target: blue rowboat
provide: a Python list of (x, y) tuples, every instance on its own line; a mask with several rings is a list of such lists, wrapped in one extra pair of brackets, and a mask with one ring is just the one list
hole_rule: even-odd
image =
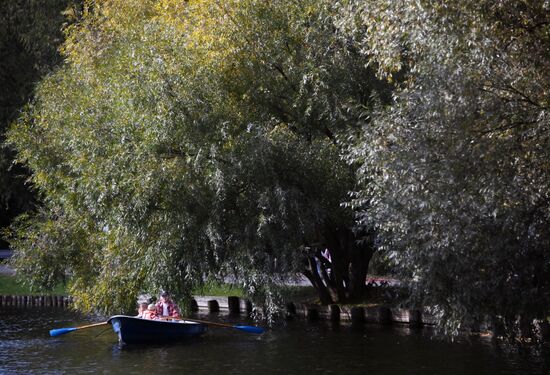
[(119, 315), (110, 317), (107, 323), (112, 325), (113, 330), (118, 336), (120, 341), (127, 344), (150, 342), (155, 342), (178, 341), (200, 336), (207, 332), (207, 325), (195, 322), (183, 320), (172, 321), (143, 319), (129, 316)]

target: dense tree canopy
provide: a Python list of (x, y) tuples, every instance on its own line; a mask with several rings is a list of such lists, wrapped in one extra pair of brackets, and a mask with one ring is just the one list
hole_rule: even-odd
[[(110, 311), (130, 307), (137, 292), (168, 288), (182, 297), (206, 278), (234, 274), (250, 294), (266, 302), (269, 313), (275, 296), (269, 287), (283, 277), (303, 272), (312, 279), (325, 302), (355, 298), (363, 292), (368, 263), (373, 251), (371, 241), (355, 242), (352, 210), (341, 205), (355, 185), (354, 169), (340, 158), (349, 128), (358, 126), (359, 106), (362, 110), (387, 97), (387, 86), (377, 79), (360, 54), (335, 32), (331, 2), (281, 0), (273, 2), (252, 1), (209, 1), (115, 1), (90, 3), (84, 8), (81, 21), (69, 29), (64, 51), (68, 63), (41, 83), (35, 102), (10, 133), (10, 139), (19, 151), (19, 158), (34, 171), (33, 182), (44, 195), (44, 210), (19, 223), (19, 236), (15, 240), (17, 268), (37, 285), (48, 286), (70, 274), (71, 291), (78, 307), (87, 310), (100, 306)], [(333, 264), (323, 263), (322, 250), (330, 248)]]
[[(352, 159), (363, 164), (359, 171), (365, 185), (352, 205), (362, 208), (361, 223), (378, 226), (381, 244), (405, 274), (413, 278), (413, 291), (418, 300), (434, 309), (453, 332), (466, 323), (481, 323), (489, 317), (498, 322), (503, 322), (510, 328), (519, 322), (525, 334), (533, 318), (546, 319), (550, 306), (550, 174), (550, 116), (550, 14), (547, 1), (465, 1), (461, 3), (389, 1), (376, 1), (371, 3), (353, 2), (340, 25), (361, 45), (363, 53), (373, 56), (380, 64), (379, 75), (388, 76), (400, 70), (406, 72), (406, 80), (396, 94), (394, 106), (377, 114), (375, 122), (365, 128), (363, 141), (355, 149)], [(368, 33), (357, 31), (368, 26)]]
[[(363, 294), (368, 265), (375, 249), (381, 249), (404, 280), (410, 280), (413, 302), (430, 306), (449, 332), (488, 321), (528, 333), (534, 319), (546, 319), (550, 305), (549, 159), (550, 23), (547, 1), (476, 1), (450, 2), (292, 0), (86, 1), (63, 46), (65, 64), (40, 84), (36, 99), (10, 131), (9, 142), (18, 150), (19, 160), (33, 171), (32, 181), (44, 199), (42, 209), (20, 220), (12, 243), (18, 249), (14, 264), (33, 284), (48, 287), (67, 276), (78, 307), (88, 311), (100, 306), (110, 312), (130, 307), (137, 292), (169, 288), (181, 297), (209, 277), (237, 276), (251, 296), (264, 301), (269, 315), (274, 311), (274, 284), (301, 271), (319, 291), (321, 302), (347, 302)], [(331, 262), (321, 253), (328, 248)]]

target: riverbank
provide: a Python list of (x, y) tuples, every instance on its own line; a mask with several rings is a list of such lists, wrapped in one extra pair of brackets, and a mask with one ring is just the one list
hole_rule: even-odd
[[(284, 314), (286, 319), (302, 318), (309, 320), (349, 321), (355, 324), (372, 323), (387, 325), (395, 323), (419, 327), (425, 325), (434, 325), (435, 319), (427, 311), (398, 308), (391, 304), (391, 298), (385, 298), (383, 294), (389, 291), (388, 287), (378, 286), (373, 289), (376, 293), (370, 296), (371, 303), (367, 305), (334, 305), (325, 306), (315, 303), (317, 299), (315, 291), (312, 287), (297, 285), (291, 285), (284, 291), (286, 303)], [(253, 309), (252, 303), (244, 298), (242, 290), (229, 284), (209, 283), (196, 291), (190, 307), (193, 312), (224, 313), (250, 315)], [(0, 306), (28, 308), (33, 307), (53, 307), (70, 308), (71, 300), (64, 287), (60, 286), (50, 293), (43, 295), (35, 295), (26, 287), (18, 283), (13, 274), (0, 274)]]
[[(389, 325), (395, 323), (408, 325), (412, 327), (420, 327), (424, 325), (434, 325), (435, 319), (425, 311), (405, 309), (385, 306), (358, 306), (332, 305), (326, 306), (307, 303), (290, 302), (286, 306), (284, 313), (286, 320), (300, 318), (312, 321), (321, 320), (329, 320), (333, 322), (347, 321), (355, 324), (374, 323), (384, 325)], [(232, 314), (250, 316), (254, 306), (250, 301), (236, 296), (201, 296), (195, 295), (191, 302), (191, 308), (192, 312)], [(12, 295), (0, 295), (0, 307), (30, 308), (70, 308), (71, 297), (63, 296)]]

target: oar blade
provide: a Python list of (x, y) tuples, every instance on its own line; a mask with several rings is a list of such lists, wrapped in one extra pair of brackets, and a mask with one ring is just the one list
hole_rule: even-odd
[(54, 329), (49, 331), (50, 336), (55, 337), (55, 336), (59, 336), (76, 330), (79, 328), (61, 328), (59, 329)]
[(259, 327), (253, 326), (244, 326), (236, 325), (232, 327), (234, 328), (248, 333), (260, 334), (264, 333), (264, 329)]

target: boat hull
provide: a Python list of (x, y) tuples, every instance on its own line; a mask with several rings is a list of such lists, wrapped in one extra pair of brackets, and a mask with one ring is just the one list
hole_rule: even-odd
[(118, 336), (120, 341), (127, 344), (150, 342), (169, 342), (185, 340), (202, 335), (207, 332), (207, 326), (203, 324), (184, 320), (176, 321), (151, 320), (121, 315), (117, 315), (111, 317), (107, 322), (112, 325), (114, 331)]

